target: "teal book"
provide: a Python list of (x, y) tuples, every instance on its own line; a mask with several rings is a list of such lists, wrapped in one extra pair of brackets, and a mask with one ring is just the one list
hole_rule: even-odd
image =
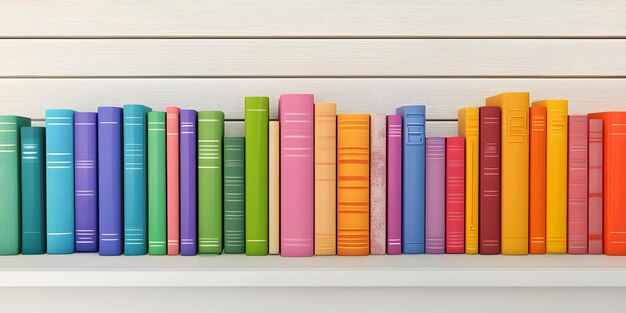
[(21, 248), (22, 254), (42, 254), (46, 252), (46, 223), (45, 216), (46, 212), (45, 181), (45, 128), (41, 127), (21, 127), (21, 168), (22, 198), (22, 243)]
[(245, 150), (245, 137), (226, 137), (224, 140), (224, 253), (233, 254), (240, 254), (245, 253), (245, 235), (244, 231), (245, 225), (245, 199), (244, 195), (245, 189)]
[(0, 255), (15, 255), (20, 253), (21, 221), (21, 205), (20, 158), (20, 130), (22, 126), (30, 126), (30, 119), (16, 116), (0, 116), (0, 199), (2, 203), (0, 207)]
[(147, 144), (147, 113), (152, 110), (144, 105), (132, 104), (123, 106), (123, 146), (124, 200), (124, 255), (143, 255), (147, 253), (147, 216), (148, 212), (147, 199), (147, 152), (146, 148)]
[(166, 112), (147, 112), (148, 132), (148, 235), (148, 253), (151, 255), (166, 255), (167, 249), (166, 238), (166, 160)]

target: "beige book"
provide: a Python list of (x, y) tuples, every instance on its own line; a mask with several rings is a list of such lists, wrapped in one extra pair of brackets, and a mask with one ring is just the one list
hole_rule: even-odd
[(269, 124), (269, 254), (276, 255), (280, 253), (280, 189), (279, 178), (280, 174), (279, 170), (280, 166), (280, 162), (279, 125), (279, 121), (270, 121)]

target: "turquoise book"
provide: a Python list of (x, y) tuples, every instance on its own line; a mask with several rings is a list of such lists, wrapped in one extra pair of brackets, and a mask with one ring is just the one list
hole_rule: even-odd
[(45, 214), (46, 210), (45, 183), (45, 128), (41, 127), (21, 127), (21, 172), (22, 194), (22, 243), (21, 248), (22, 254), (42, 254), (46, 252), (46, 233)]

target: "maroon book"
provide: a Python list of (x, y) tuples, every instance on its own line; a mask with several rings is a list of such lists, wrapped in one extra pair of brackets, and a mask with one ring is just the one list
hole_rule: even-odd
[(500, 239), (501, 179), (500, 172), (501, 164), (500, 160), (501, 156), (501, 141), (500, 137), (501, 131), (501, 115), (499, 107), (488, 107), (487, 106), (479, 108), (479, 200), (479, 254), (500, 254)]

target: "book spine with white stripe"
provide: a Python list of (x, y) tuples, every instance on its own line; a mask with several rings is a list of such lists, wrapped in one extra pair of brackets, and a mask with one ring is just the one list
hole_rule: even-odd
[(147, 148), (148, 152), (148, 253), (151, 255), (166, 255), (167, 251), (167, 247), (166, 243), (167, 237), (166, 230), (167, 226), (166, 215), (166, 112), (149, 112), (147, 114), (148, 128), (148, 144)]
[(97, 113), (89, 112), (76, 112), (74, 115), (74, 133), (75, 187), (74, 191), (75, 205), (75, 248), (76, 252), (94, 252), (98, 251), (98, 238), (97, 225), (98, 221), (97, 162)]
[(244, 197), (245, 185), (244, 186), (245, 172), (244, 157), (245, 137), (226, 137), (224, 140), (224, 253), (233, 254), (238, 254), (245, 253), (245, 235), (244, 231), (245, 223), (245, 217), (244, 213), (245, 207)]
[(21, 250), (22, 254), (42, 254), (46, 252), (45, 219), (45, 152), (45, 127), (22, 127), (20, 132), (21, 140), (21, 178), (22, 190), (28, 192), (22, 192), (22, 241)]
[(167, 162), (167, 252), (168, 255), (178, 255), (180, 251), (180, 193), (179, 160), (180, 138), (179, 128), (180, 112), (180, 108), (176, 107), (166, 107), (166, 130), (167, 134), (166, 138)]
[(197, 254), (197, 112), (194, 110), (181, 110), (180, 113), (180, 208), (180, 236), (181, 240), (180, 253), (184, 256), (192, 256)]

